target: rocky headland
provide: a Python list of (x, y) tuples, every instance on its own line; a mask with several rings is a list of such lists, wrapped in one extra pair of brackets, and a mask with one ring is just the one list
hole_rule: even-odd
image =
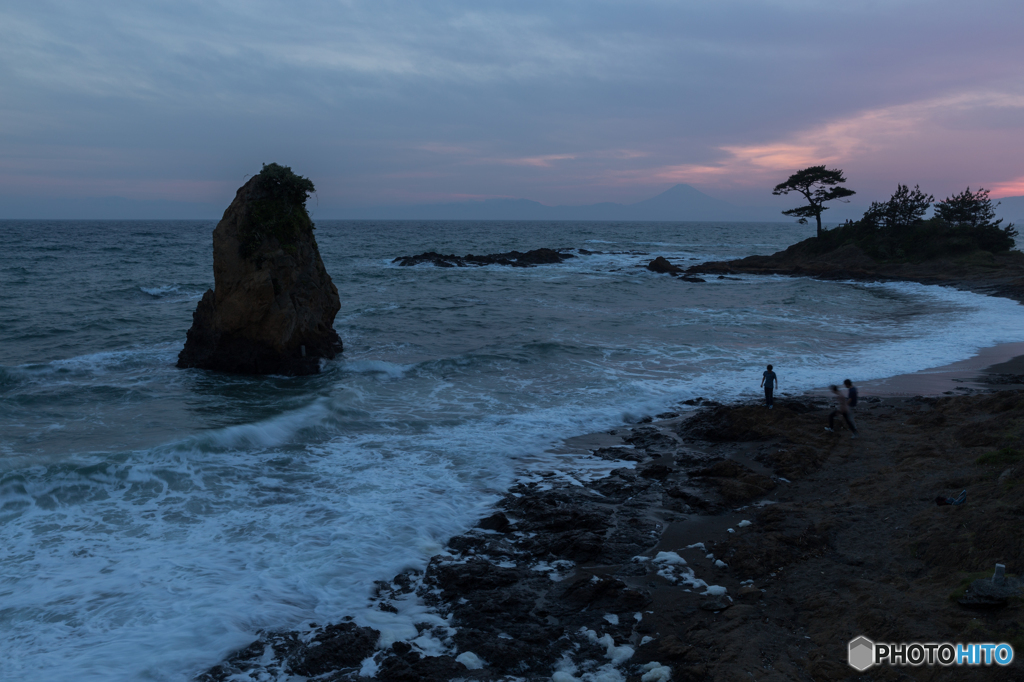
[(177, 365), (237, 373), (303, 375), (318, 373), (321, 358), (332, 358), (342, 350), (342, 342), (332, 325), (340, 306), (339, 294), (324, 266), (314, 235), (314, 227), (305, 208), (306, 197), (314, 190), (311, 182), (276, 164), (269, 164), (242, 186), (213, 232), (215, 289), (206, 291), (197, 308)]
[[(1024, 440), (1024, 392), (1005, 391), (954, 397), (864, 400), (858, 411), (861, 439), (823, 430), (830, 405), (815, 398), (779, 400), (772, 412), (757, 404), (722, 405), (698, 400), (638, 425), (609, 431), (589, 455), (618, 465), (606, 478), (572, 481), (561, 475), (538, 475), (516, 484), (478, 527), (456, 538), (421, 571), (409, 571), (379, 585), (369, 604), (384, 612), (412, 599), (428, 606), (411, 641), (388, 641), (377, 631), (346, 618), (332, 625), (311, 624), (301, 630), (269, 633), (197, 679), (212, 682), (262, 672), (347, 681), (369, 676), (382, 680), (708, 680), (1021, 680), (1022, 667), (875, 667), (860, 675), (846, 661), (848, 641), (861, 635), (883, 642), (1010, 642), (1024, 652), (1021, 590), (994, 599), (978, 596), (999, 562), (1010, 576), (1024, 569)], [(964, 504), (935, 504), (955, 497), (967, 490)]]
[(1024, 299), (1024, 253), (1012, 250), (999, 253), (977, 250), (966, 252), (959, 256), (916, 261), (877, 261), (855, 245), (849, 244), (822, 253), (814, 237), (767, 256), (755, 255), (736, 260), (707, 262), (687, 268), (686, 272), (691, 275), (769, 274), (813, 277), (820, 279), (874, 281), (908, 281), (954, 287), (975, 292), (1005, 297), (1020, 301)]

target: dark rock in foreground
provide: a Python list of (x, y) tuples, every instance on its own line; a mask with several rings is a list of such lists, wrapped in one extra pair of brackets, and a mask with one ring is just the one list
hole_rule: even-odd
[[(312, 623), (310, 637), (298, 632), (266, 633), (258, 640), (236, 653), (223, 663), (207, 671), (196, 678), (197, 682), (214, 682), (225, 680), (238, 673), (265, 670), (276, 674), (286, 670), (292, 674), (312, 677), (331, 672), (357, 673), (363, 660), (374, 653), (380, 632), (367, 627), (359, 627), (349, 621), (318, 628)], [(275, 660), (267, 666), (264, 661), (265, 653), (270, 653)]]
[(288, 169), (271, 163), (238, 190), (236, 196), (213, 232), (215, 288), (206, 292), (198, 305), (176, 366), (183, 368), (194, 367), (236, 373), (302, 375), (318, 373), (320, 358), (332, 358), (342, 350), (342, 343), (332, 324), (340, 306), (339, 294), (323, 264), (304, 203), (313, 186), (309, 180), (295, 175)]
[(504, 253), (481, 255), (469, 254), (465, 256), (447, 255), (432, 252), (428, 252), (413, 256), (402, 256), (395, 258), (392, 262), (404, 266), (413, 266), (422, 263), (431, 263), (438, 267), (459, 267), (493, 265), (506, 265), (516, 267), (527, 267), (546, 264), (556, 264), (575, 257), (573, 254), (546, 248), (542, 248), (523, 252), (513, 251)]

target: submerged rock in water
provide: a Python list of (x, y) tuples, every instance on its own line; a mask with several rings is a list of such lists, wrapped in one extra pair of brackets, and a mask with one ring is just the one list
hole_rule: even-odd
[(693, 282), (706, 282), (704, 279), (687, 274), (683, 268), (673, 264), (662, 256), (658, 256), (647, 264), (646, 269), (661, 274), (669, 274), (675, 277), (679, 277), (680, 281)]
[(646, 268), (656, 273), (678, 275), (683, 273), (685, 269), (673, 264), (662, 256), (658, 256), (653, 260), (649, 262)]
[(312, 182), (277, 164), (270, 164), (241, 187), (213, 233), (215, 288), (206, 292), (197, 307), (177, 367), (195, 367), (236, 373), (302, 375), (318, 373), (320, 358), (332, 358), (342, 350), (342, 342), (332, 325), (340, 306), (339, 294), (324, 266), (313, 233), (314, 226), (305, 208), (305, 200), (314, 188)]
[(452, 254), (445, 255), (434, 252), (428, 252), (412, 256), (400, 256), (391, 261), (401, 266), (412, 266), (426, 262), (431, 263), (438, 267), (459, 267), (493, 265), (507, 265), (515, 267), (528, 267), (547, 264), (556, 264), (575, 257), (573, 254), (546, 248), (542, 248), (523, 252), (514, 251), (502, 253), (482, 255), (469, 254), (463, 257)]

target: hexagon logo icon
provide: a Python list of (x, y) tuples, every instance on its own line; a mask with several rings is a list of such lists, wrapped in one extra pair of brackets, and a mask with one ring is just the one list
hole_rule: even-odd
[(849, 642), (848, 655), (848, 659), (849, 665), (858, 671), (862, 672), (872, 666), (874, 661), (874, 643), (862, 635)]

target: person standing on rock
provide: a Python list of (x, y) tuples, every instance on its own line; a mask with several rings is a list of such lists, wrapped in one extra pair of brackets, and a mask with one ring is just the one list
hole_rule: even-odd
[[(834, 432), (834, 420), (837, 415), (841, 415), (843, 419), (852, 433), (852, 438), (857, 438), (857, 430), (852, 418), (852, 414), (849, 407), (849, 400), (839, 390), (837, 386), (833, 385), (829, 388), (836, 397), (838, 407), (829, 414), (829, 425), (824, 429), (829, 432)], [(856, 388), (853, 393), (855, 401), (856, 399)]]
[(768, 363), (767, 369), (763, 374), (761, 385), (764, 389), (765, 393), (766, 404), (769, 410), (773, 408), (773, 391), (778, 385), (777, 377), (773, 370), (773, 366)]

